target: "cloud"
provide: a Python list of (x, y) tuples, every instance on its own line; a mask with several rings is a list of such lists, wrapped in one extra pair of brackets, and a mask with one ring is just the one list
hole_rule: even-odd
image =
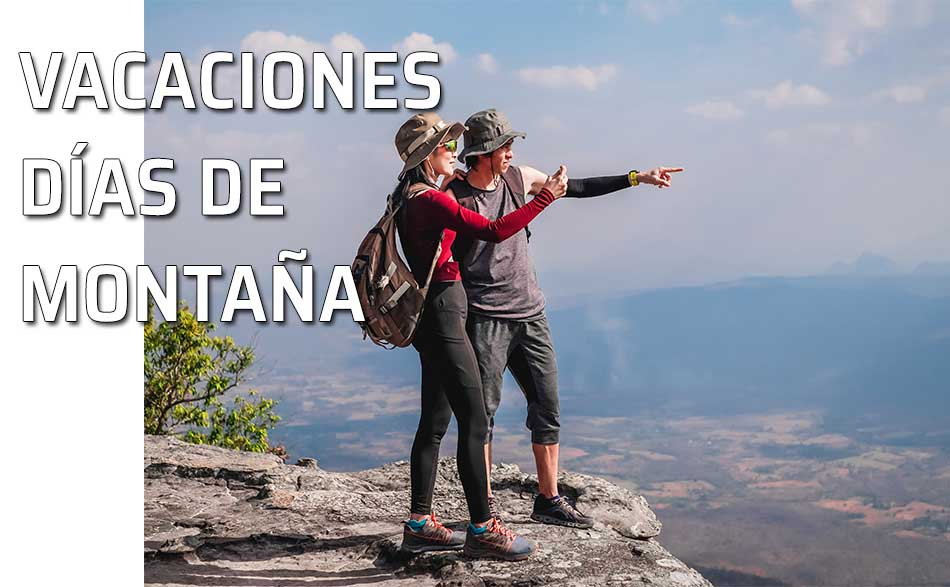
[(356, 54), (357, 62), (361, 61), (359, 57), (366, 49), (364, 44), (356, 37), (350, 33), (342, 32), (333, 36), (327, 44), (273, 30), (268, 31), (255, 31), (245, 36), (241, 41), (240, 46), (242, 51), (255, 53), (255, 55), (262, 56), (275, 51), (289, 51), (294, 52), (303, 57), (305, 63), (309, 63), (311, 54), (315, 52), (324, 52), (330, 54), (349, 52)]
[(792, 4), (796, 11), (805, 14), (809, 14), (813, 12), (819, 0), (792, 0)]
[(627, 11), (634, 13), (651, 23), (657, 23), (666, 18), (679, 12), (680, 8), (679, 2), (672, 0), (629, 0), (627, 3)]
[(722, 24), (729, 26), (738, 28), (751, 26), (756, 23), (756, 19), (741, 17), (734, 13), (730, 12), (722, 16), (720, 20)]
[(921, 102), (927, 99), (927, 96), (945, 86), (950, 85), (950, 68), (924, 76), (918, 76), (909, 81), (890, 85), (873, 92), (870, 97), (876, 100), (892, 100), (898, 103), (910, 103)]
[(614, 78), (618, 70), (617, 66), (610, 64), (590, 67), (584, 66), (555, 66), (544, 68), (523, 68), (516, 73), (522, 82), (554, 88), (567, 87), (576, 87), (592, 91)]
[(827, 104), (831, 101), (829, 96), (816, 87), (808, 84), (797, 85), (786, 79), (770, 89), (762, 90), (754, 90), (748, 93), (752, 99), (762, 101), (769, 109), (776, 109), (794, 106), (819, 106)]
[[(241, 52), (253, 52), (260, 63), (267, 54), (278, 51), (290, 51), (302, 57), (306, 74), (308, 78), (312, 73), (312, 53), (320, 52), (326, 53), (332, 63), (339, 63), (339, 55), (345, 52), (354, 53), (354, 65), (358, 71), (362, 64), (362, 55), (366, 49), (365, 45), (356, 37), (350, 33), (342, 32), (335, 35), (326, 43), (274, 30), (254, 31), (242, 38), (240, 45)], [(221, 86), (224, 92), (222, 97), (238, 97), (240, 89), (239, 69), (235, 68), (224, 71), (221, 77)], [(292, 89), (292, 76), (288, 70), (284, 69), (277, 72), (277, 94), (282, 97), (288, 96)], [(261, 99), (261, 88), (255, 89), (256, 99)]]
[(687, 113), (709, 119), (718, 120), (728, 120), (741, 118), (743, 113), (732, 101), (724, 100), (722, 101), (707, 101), (689, 106), (685, 109)]
[(240, 45), (243, 52), (251, 52), (262, 56), (275, 51), (291, 51), (305, 58), (314, 52), (326, 52), (325, 45), (294, 35), (288, 35), (279, 31), (269, 30), (271, 31), (254, 31), (243, 38)]
[(927, 0), (809, 0), (792, 0), (791, 4), (795, 10), (810, 26), (803, 32), (806, 39), (819, 47), (822, 63), (829, 66), (841, 66), (849, 64), (867, 52), (883, 33), (898, 28), (916, 28), (925, 26), (933, 20), (933, 0)]
[(795, 145), (813, 148), (817, 145), (839, 144), (844, 143), (851, 146), (864, 148), (872, 145), (879, 135), (879, 127), (873, 124), (865, 123), (851, 123), (847, 124), (831, 123), (813, 123), (793, 128), (773, 129), (766, 134), (766, 141), (775, 146), (784, 147)]
[(441, 62), (446, 63), (453, 61), (459, 55), (449, 42), (436, 43), (433, 37), (424, 33), (414, 32), (392, 47), (401, 54), (406, 54), (419, 51), (434, 51), (440, 54)]
[(498, 70), (498, 64), (494, 57), (489, 53), (481, 53), (475, 57), (475, 63), (476, 69), (484, 73), (491, 74), (495, 74)]
[(872, 95), (872, 99), (889, 99), (899, 103), (909, 103), (920, 102), (926, 99), (927, 90), (924, 86), (904, 84), (906, 85), (896, 85), (876, 91)]
[(350, 52), (354, 53), (357, 61), (361, 61), (361, 56), (366, 50), (365, 45), (355, 36), (345, 32), (334, 35), (331, 39), (330, 44), (334, 52)]

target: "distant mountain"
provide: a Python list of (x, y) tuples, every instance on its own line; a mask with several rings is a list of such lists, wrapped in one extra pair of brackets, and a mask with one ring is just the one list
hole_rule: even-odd
[(895, 275), (901, 273), (902, 271), (898, 264), (887, 257), (867, 252), (865, 252), (854, 261), (849, 263), (845, 262), (840, 262), (836, 263), (829, 269), (828, 273), (838, 275), (879, 276)]
[(928, 276), (950, 276), (950, 262), (925, 262), (917, 266), (913, 272), (915, 275)]
[[(912, 428), (950, 444), (950, 274), (939, 272), (938, 263), (901, 275), (827, 275), (793, 278), (761, 277), (705, 286), (655, 290), (548, 311), (558, 357), (562, 414), (623, 417), (658, 410), (714, 416), (774, 409), (820, 409), (826, 413), (828, 425), (845, 429), (893, 427), (902, 430)], [(359, 373), (359, 383), (349, 392), (343, 384), (339, 393), (361, 395), (370, 381), (404, 389), (419, 385), (419, 361), (414, 348), (385, 352), (356, 337), (355, 325), (342, 323), (331, 327), (267, 329), (260, 338), (263, 364), (303, 375), (315, 373), (347, 381)], [(514, 397), (503, 404), (501, 417), (520, 427), (523, 421), (523, 403)], [(349, 415), (339, 410), (333, 417), (347, 422), (346, 427), (378, 425), (372, 420), (348, 421)], [(313, 432), (332, 438), (337, 428), (325, 422)], [(391, 416), (410, 427), (416, 413), (398, 413)], [(284, 407), (292, 410), (299, 392), (288, 389)], [(902, 436), (894, 440), (913, 445), (919, 439)], [(289, 358), (309, 351), (310, 357)]]
[(558, 356), (563, 401), (581, 410), (616, 415), (624, 409), (646, 410), (672, 405), (706, 414), (729, 413), (777, 408), (822, 408), (852, 424), (863, 418), (871, 422), (912, 421), (919, 425), (946, 425), (950, 419), (950, 276), (913, 275), (888, 277), (830, 275), (798, 278), (757, 278), (710, 286), (659, 290), (554, 312), (550, 315)]

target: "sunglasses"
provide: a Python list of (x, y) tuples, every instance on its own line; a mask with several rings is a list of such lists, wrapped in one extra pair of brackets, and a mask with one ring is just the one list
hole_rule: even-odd
[(458, 147), (458, 139), (453, 139), (442, 144), (441, 146), (445, 148), (448, 152), (456, 152)]

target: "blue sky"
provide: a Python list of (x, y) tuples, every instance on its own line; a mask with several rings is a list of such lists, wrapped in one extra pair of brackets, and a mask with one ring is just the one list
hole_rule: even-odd
[[(888, 255), (907, 268), (926, 260), (950, 261), (950, 180), (946, 174), (950, 128), (950, 2), (797, 0), (789, 2), (426, 3), (208, 3), (150, 2), (146, 4), (146, 48), (150, 55), (180, 50), (193, 62), (208, 50), (299, 50), (318, 46), (330, 52), (355, 46), (374, 50), (435, 45), (443, 55), (441, 115), (458, 120), (489, 105), (503, 109), (529, 137), (516, 145), (516, 162), (550, 170), (564, 162), (573, 176), (617, 173), (665, 164), (687, 167), (670, 191), (643, 187), (594, 201), (560, 201), (535, 222), (532, 246), (542, 285), (551, 298), (708, 282), (756, 274), (809, 274), (867, 251)], [(307, 247), (318, 269), (349, 262), (362, 235), (377, 217), (399, 166), (391, 143), (395, 131), (409, 112), (289, 112), (185, 113), (175, 106), (146, 116), (146, 154), (173, 157), (178, 161), (179, 213), (172, 219), (149, 221), (146, 231), (147, 262), (157, 265), (197, 262), (270, 266), (279, 249)], [(200, 157), (227, 156), (240, 160), (276, 155), (285, 156), (284, 195), (287, 216), (279, 221), (244, 218), (211, 221), (197, 214)]]

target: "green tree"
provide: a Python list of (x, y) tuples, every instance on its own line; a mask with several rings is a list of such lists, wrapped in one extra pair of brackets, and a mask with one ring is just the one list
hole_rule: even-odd
[(156, 323), (151, 307), (144, 329), (144, 426), (146, 434), (181, 434), (184, 440), (199, 444), (208, 444), (254, 452), (282, 452), (282, 447), (271, 448), (268, 442), (268, 432), (281, 419), (274, 412), (275, 400), (265, 398), (252, 389), (246, 396), (235, 395), (231, 408), (225, 405), (223, 396), (246, 381), (254, 359), (253, 348), (236, 344), (230, 336), (212, 336), (215, 324), (198, 321), (183, 302), (178, 309), (176, 321)]

